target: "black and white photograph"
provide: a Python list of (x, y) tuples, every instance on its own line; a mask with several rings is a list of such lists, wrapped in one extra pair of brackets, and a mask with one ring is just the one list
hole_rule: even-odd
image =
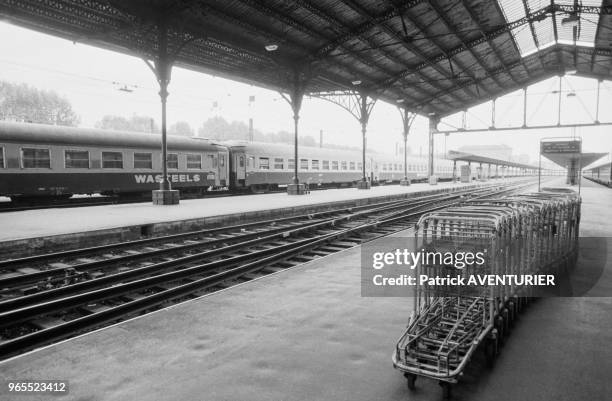
[(0, 400), (13, 401), (601, 401), (612, 398), (612, 0), (0, 0)]

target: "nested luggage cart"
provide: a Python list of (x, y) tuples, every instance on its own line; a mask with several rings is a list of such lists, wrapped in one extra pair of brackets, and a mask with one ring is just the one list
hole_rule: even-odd
[(465, 266), (459, 269), (454, 265), (444, 264), (441, 259), (423, 260), (416, 266), (413, 311), (408, 326), (398, 341), (393, 356), (393, 366), (404, 373), (410, 389), (414, 389), (416, 378), (420, 376), (438, 380), (446, 397), (450, 396), (451, 383), (455, 383), (477, 348), (482, 345), (491, 364), (498, 351), (498, 344), (508, 332), (511, 323), (523, 306), (532, 297), (531, 289), (512, 285), (452, 285), (426, 282), (420, 285), (418, 278), (422, 275), (433, 277), (459, 276), (467, 280), (472, 275), (510, 275), (539, 274), (567, 260), (576, 253), (580, 211), (580, 198), (575, 193), (547, 190), (542, 192), (488, 200), (469, 201), (457, 207), (451, 207), (424, 215), (418, 223), (415, 232), (415, 249), (434, 255), (459, 252), (484, 253), (484, 263)]

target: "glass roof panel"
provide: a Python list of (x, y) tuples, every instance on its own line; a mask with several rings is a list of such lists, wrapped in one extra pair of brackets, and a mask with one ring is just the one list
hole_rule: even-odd
[[(576, 44), (578, 45), (594, 47), (595, 38), (599, 21), (599, 14), (581, 14), (578, 24), (564, 23), (563, 20), (569, 16), (565, 13), (556, 13), (556, 26), (558, 34), (558, 43), (555, 39), (552, 15), (548, 13), (545, 20), (533, 22), (534, 37), (529, 23), (519, 26), (511, 31), (522, 57), (532, 54), (539, 50), (552, 46), (556, 43), (569, 44), (574, 44), (574, 25), (577, 33)], [(526, 16), (525, 7), (532, 13), (550, 5), (550, 0), (497, 0), (508, 24)], [(581, 5), (586, 6), (602, 6), (602, 0), (582, 0)], [(555, 3), (561, 5), (573, 5), (575, 0), (556, 0)]]

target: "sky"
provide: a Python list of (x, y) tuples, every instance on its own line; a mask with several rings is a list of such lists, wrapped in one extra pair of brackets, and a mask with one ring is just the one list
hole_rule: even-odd
[[(142, 59), (46, 35), (0, 21), (0, 37), (11, 39), (0, 41), (0, 80), (31, 85), (40, 89), (53, 90), (68, 99), (81, 119), (81, 127), (91, 127), (106, 114), (129, 117), (133, 114), (153, 116), (159, 124), (160, 108), (157, 81)], [(290, 107), (277, 92), (214, 76), (175, 67), (169, 88), (168, 109), (168, 124), (186, 120), (197, 130), (209, 117), (220, 116), (226, 119), (247, 122), (252, 116), (255, 128), (263, 132), (293, 131), (293, 121)], [(513, 155), (528, 154), (532, 163), (537, 163), (540, 138), (578, 136), (583, 139), (583, 151), (612, 152), (612, 125), (574, 129), (564, 128), (543, 130), (501, 131), (478, 133), (463, 133), (436, 136), (435, 149), (440, 153), (466, 145), (505, 144), (513, 148)], [(361, 143), (360, 125), (348, 112), (336, 105), (319, 99), (304, 98), (300, 119), (300, 133), (318, 139), (322, 129), (324, 142), (358, 147)], [(594, 121), (597, 81), (573, 76), (562, 77), (561, 123)], [(402, 122), (396, 106), (379, 101), (373, 109), (368, 126), (368, 146), (380, 152), (394, 153), (397, 144), (402, 142)], [(558, 94), (559, 78), (553, 78), (528, 87), (528, 125), (556, 124), (558, 113)], [(522, 90), (498, 99), (496, 103), (496, 123), (497, 127), (522, 125)], [(428, 123), (426, 118), (418, 116), (411, 129), (408, 146), (417, 154), (427, 152)], [(480, 128), (491, 124), (491, 101), (466, 111), (466, 128)], [(612, 123), (612, 82), (601, 83), (599, 121)], [(442, 130), (462, 126), (463, 112), (445, 119), (438, 128)], [(249, 96), (255, 96), (255, 102), (249, 104)], [(133, 92), (120, 91), (125, 86)]]

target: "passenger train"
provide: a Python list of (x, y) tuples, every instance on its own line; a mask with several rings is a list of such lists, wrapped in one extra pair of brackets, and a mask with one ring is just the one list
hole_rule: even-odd
[(602, 164), (586, 170), (584, 170), (583, 175), (586, 178), (599, 183), (607, 186), (612, 187), (612, 162), (607, 162)]
[[(161, 179), (162, 161), (159, 136), (149, 134), (18, 123), (0, 122), (0, 195), (15, 199), (67, 198), (75, 194), (130, 195), (142, 194), (150, 195), (150, 191), (157, 188)], [(168, 175), (172, 188), (188, 193), (203, 193), (211, 190), (264, 192), (281, 188), (292, 182), (295, 161), (293, 155), (294, 150), (292, 145), (235, 141), (219, 142), (196, 137), (168, 136)], [(299, 150), (299, 182), (319, 187), (328, 186), (349, 186), (362, 179), (362, 153), (353, 151), (301, 146)], [(375, 183), (395, 182), (403, 178), (403, 157), (371, 153), (367, 153), (366, 168), (368, 179)], [(427, 158), (408, 157), (408, 176), (412, 181), (425, 180), (427, 176)], [(439, 179), (452, 178), (453, 161), (438, 158), (434, 163)]]

